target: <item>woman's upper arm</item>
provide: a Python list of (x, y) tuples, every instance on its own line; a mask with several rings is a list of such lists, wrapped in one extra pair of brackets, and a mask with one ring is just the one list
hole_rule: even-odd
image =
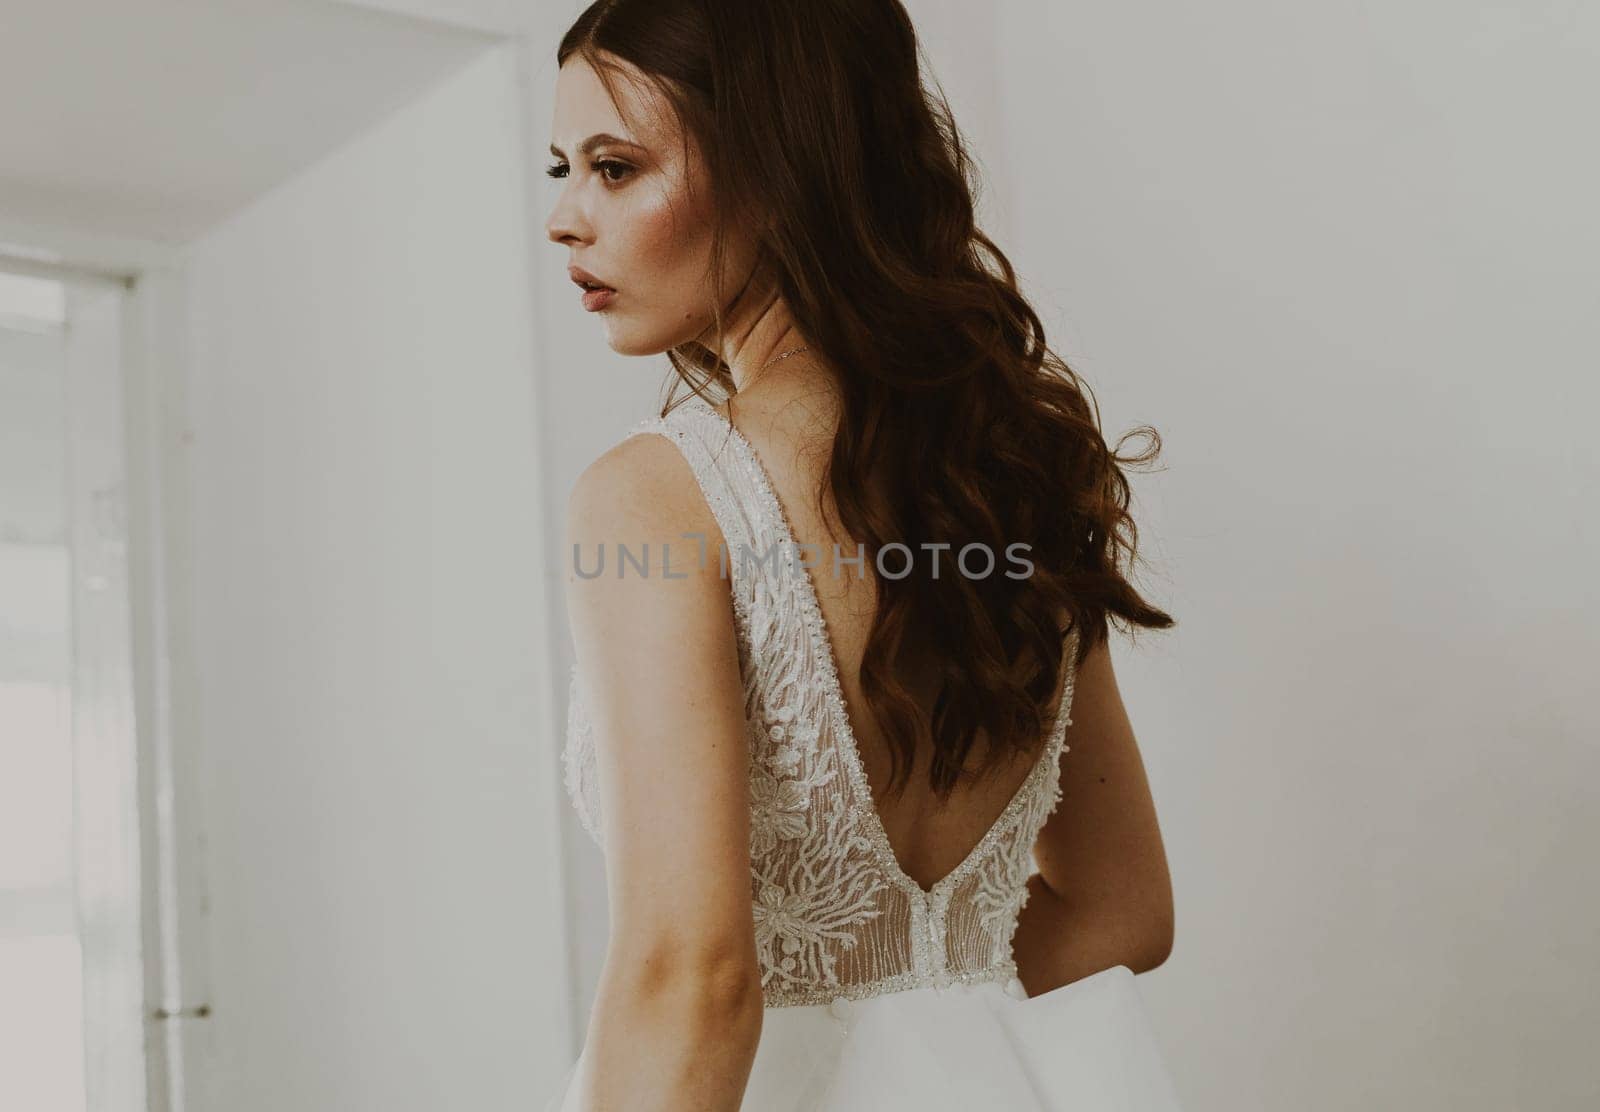
[(1062, 800), (1043, 828), (1034, 852), (1043, 880), (1072, 907), (1084, 911), (1098, 911), (1149, 927), (1153, 947), (1170, 950), (1174, 917), (1170, 876), (1155, 808), (1138, 745), (1114, 675), (1108, 644), (1101, 642), (1087, 654), (1076, 677), (1061, 769)]
[[(612, 962), (636, 962), (649, 973), (756, 970), (749, 883), (748, 753), (738, 652), (729, 587), (714, 553), (723, 537), (683, 455), (662, 435), (638, 435), (623, 441), (593, 463), (580, 478), (568, 503), (566, 591), (582, 691), (593, 727), (607, 863)], [(581, 578), (576, 569), (592, 574), (603, 550), (603, 574)], [(620, 546), (626, 546), (637, 563), (619, 561)]]

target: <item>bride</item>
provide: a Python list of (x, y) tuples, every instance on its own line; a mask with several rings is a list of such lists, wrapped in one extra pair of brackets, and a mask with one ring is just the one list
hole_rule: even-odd
[(546, 226), (615, 352), (666, 356), (688, 393), (641, 420), (583, 472), (568, 502), (566, 593), (574, 637), (566, 758), (567, 786), (587, 828), (606, 850), (611, 935), (583, 1050), (548, 1102), (551, 1109), (1054, 1109), (1168, 1112), (1179, 1105), (1134, 980), (1169, 957), (1175, 923), (1166, 858), (1141, 758), (1111, 667), (1108, 624), (1161, 629), (1174, 624), (1129, 584), (1136, 546), (1124, 466), (1156, 455), (1121, 457), (1104, 442), (1086, 387), (1051, 349), (1002, 252), (975, 226), (970, 165), (944, 101), (924, 88), (913, 27), (899, 0), (598, 0), (561, 41), (549, 172), (561, 185)]

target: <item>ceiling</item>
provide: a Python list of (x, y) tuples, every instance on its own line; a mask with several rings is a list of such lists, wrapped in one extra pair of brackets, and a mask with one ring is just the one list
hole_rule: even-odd
[(534, 0), (80, 0), (67, 4), (10, 0), (0, 7), (0, 224), (11, 227), (34, 225), (180, 245), (359, 134), (536, 17)]

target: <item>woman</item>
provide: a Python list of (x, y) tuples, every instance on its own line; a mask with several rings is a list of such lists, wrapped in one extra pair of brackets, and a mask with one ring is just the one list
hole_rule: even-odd
[(568, 596), (574, 642), (567, 782), (588, 828), (606, 849), (612, 932), (583, 1051), (550, 1107), (596, 1109), (1176, 1109), (1132, 976), (1166, 960), (1174, 933), (1170, 882), (1150, 792), (1107, 653), (1108, 617), (1160, 629), (1174, 621), (1139, 597), (1117, 566), (1135, 553), (1123, 463), (1105, 444), (1078, 378), (1051, 352), (1003, 254), (975, 227), (968, 163), (943, 101), (923, 91), (913, 27), (898, 0), (599, 0), (562, 39), (549, 173), (562, 184), (547, 226), (616, 352), (667, 356), (692, 393), (640, 423), (582, 474), (567, 508)]

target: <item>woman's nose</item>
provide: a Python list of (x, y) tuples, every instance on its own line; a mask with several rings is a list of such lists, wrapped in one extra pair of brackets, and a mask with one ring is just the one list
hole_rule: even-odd
[(554, 243), (571, 243), (584, 241), (588, 235), (588, 225), (576, 208), (564, 198), (555, 205), (546, 221), (547, 236)]

